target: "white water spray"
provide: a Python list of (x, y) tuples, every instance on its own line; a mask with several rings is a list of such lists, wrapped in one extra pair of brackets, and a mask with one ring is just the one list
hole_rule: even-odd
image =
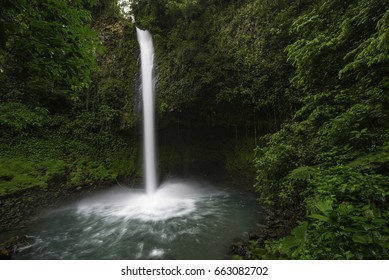
[(153, 78), (154, 58), (154, 49), (151, 35), (146, 29), (146, 31), (136, 28), (137, 32), (137, 37), (141, 52), (141, 65), (142, 87), (143, 111), (143, 124), (144, 158), (145, 185), (147, 194), (150, 194), (156, 191), (157, 187), (156, 162), (155, 135), (155, 119), (154, 112), (155, 102), (154, 98), (155, 92), (155, 83)]

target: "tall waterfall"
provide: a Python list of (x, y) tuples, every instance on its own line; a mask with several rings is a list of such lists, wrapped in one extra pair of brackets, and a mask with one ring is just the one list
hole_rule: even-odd
[(156, 161), (155, 136), (155, 102), (154, 98), (155, 92), (155, 84), (153, 76), (154, 60), (154, 49), (151, 35), (147, 30), (145, 31), (136, 28), (137, 32), (137, 37), (141, 52), (141, 68), (142, 86), (143, 112), (143, 125), (144, 159), (144, 171), (146, 192), (149, 194), (153, 193), (157, 188)]

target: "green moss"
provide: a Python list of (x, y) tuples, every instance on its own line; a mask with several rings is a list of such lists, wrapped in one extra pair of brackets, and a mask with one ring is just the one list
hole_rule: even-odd
[(103, 166), (103, 164), (97, 162), (93, 162), (82, 160), (74, 163), (71, 169), (69, 176), (69, 182), (74, 185), (85, 184), (94, 184), (95, 182), (108, 181), (113, 181), (118, 177), (118, 173), (114, 171)]
[(56, 176), (64, 174), (64, 172), (67, 166), (62, 160), (50, 160), (39, 162), (33, 161), (30, 159), (12, 157), (0, 157), (0, 195), (4, 195), (34, 187), (46, 188), (48, 181)]
[(48, 187), (48, 182), (58, 177), (64, 178), (64, 183), (72, 185), (91, 185), (100, 182), (113, 182), (119, 177), (127, 177), (139, 175), (139, 163), (137, 150), (136, 146), (131, 146), (120, 138), (101, 141), (96, 137), (87, 144), (88, 138), (83, 141), (74, 139), (68, 140), (64, 137), (58, 134), (39, 138), (30, 138), (20, 141), (16, 144), (9, 144), (4, 141), (0, 144), (0, 151), (4, 154), (0, 158), (0, 196), (9, 194), (33, 187), (44, 188)]

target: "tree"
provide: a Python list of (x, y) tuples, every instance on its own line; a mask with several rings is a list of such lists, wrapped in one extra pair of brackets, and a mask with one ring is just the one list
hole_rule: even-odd
[(268, 244), (262, 253), (272, 258), (325, 259), (386, 259), (388, 255), (388, 208), (386, 192), (387, 188), (389, 155), (388, 150), (388, 85), (387, 72), (389, 59), (388, 52), (388, 5), (383, 2), (363, 0), (358, 1), (326, 0), (315, 3), (303, 14), (293, 21), (290, 31), (297, 38), (286, 47), (288, 59), (296, 70), (290, 77), (291, 85), (299, 94), (301, 105), (292, 118), (277, 132), (262, 139), (265, 144), (257, 148), (256, 162), (257, 172), (257, 189), (263, 201), (286, 207), (299, 204), (306, 214), (305, 221), (295, 228), (290, 236)]
[(76, 92), (89, 86), (91, 82), (91, 73), (96, 68), (95, 53), (99, 51), (99, 44), (97, 34), (88, 25), (91, 20), (91, 14), (85, 7), (93, 4), (93, 0), (83, 1), (79, 0), (73, 1), (49, 0), (0, 0), (0, 80), (4, 86), (0, 89), (2, 101), (25, 101), (34, 104), (44, 103), (55, 95), (60, 96), (70, 92)]

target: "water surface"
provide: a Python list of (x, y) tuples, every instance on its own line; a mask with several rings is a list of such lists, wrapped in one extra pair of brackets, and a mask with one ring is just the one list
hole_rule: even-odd
[(228, 251), (233, 238), (246, 238), (249, 230), (255, 226), (261, 216), (261, 210), (255, 200), (255, 194), (239, 188), (224, 185), (214, 186), (202, 181), (174, 180), (162, 184), (155, 194), (147, 195), (143, 189), (134, 189), (116, 186), (107, 191), (87, 198), (57, 210), (41, 215), (34, 223), (28, 233), (32, 245), (25, 248), (15, 255), (15, 259), (224, 259), (228, 258)]

